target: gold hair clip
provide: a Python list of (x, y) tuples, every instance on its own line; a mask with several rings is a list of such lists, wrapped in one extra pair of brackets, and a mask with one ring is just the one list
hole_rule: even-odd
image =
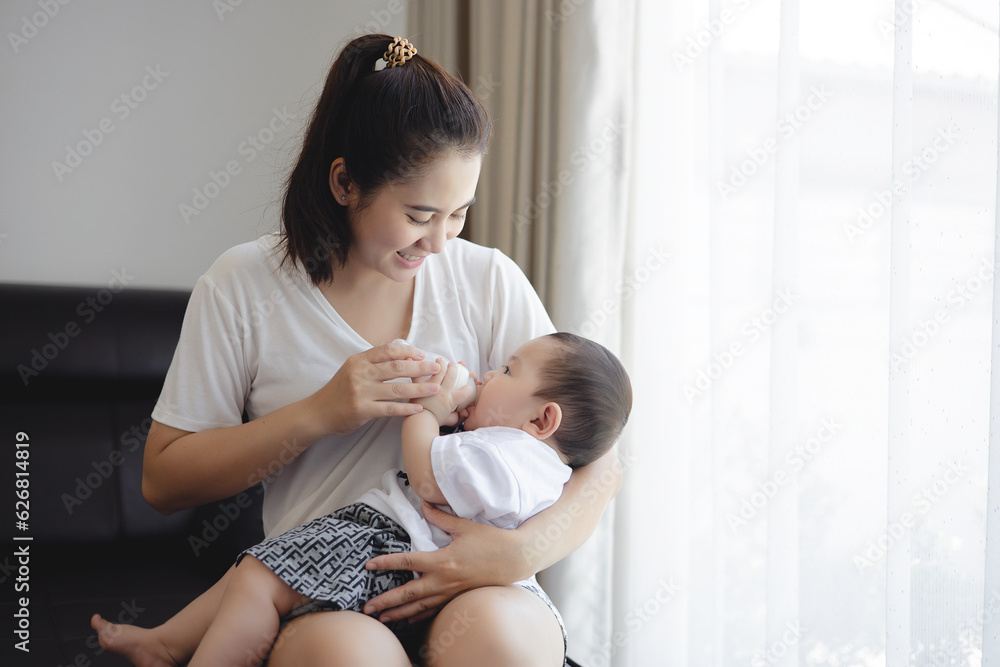
[(404, 64), (417, 53), (416, 48), (405, 38), (396, 37), (385, 52), (382, 58), (386, 63), (386, 67), (396, 67)]

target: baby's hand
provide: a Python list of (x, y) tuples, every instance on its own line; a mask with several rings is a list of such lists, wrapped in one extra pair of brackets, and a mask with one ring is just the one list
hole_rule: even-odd
[(452, 426), (458, 423), (459, 416), (456, 410), (459, 405), (471, 398), (475, 391), (470, 385), (465, 384), (459, 389), (453, 390), (458, 374), (455, 363), (448, 363), (440, 358), (436, 360), (442, 370), (426, 382), (435, 383), (441, 386), (439, 392), (433, 396), (412, 400), (422, 405), (425, 411), (430, 411), (436, 418), (439, 424)]

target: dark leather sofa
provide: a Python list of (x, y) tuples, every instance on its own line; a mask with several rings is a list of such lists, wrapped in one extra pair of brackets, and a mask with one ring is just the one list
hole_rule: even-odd
[[(151, 413), (175, 347), (189, 293), (129, 288), (113, 283), (107, 287), (0, 285), (2, 328), (0, 352), (0, 422), (4, 546), (0, 553), (0, 665), (60, 666), (123, 665), (128, 663), (101, 650), (88, 623), (92, 613), (148, 627), (163, 622), (226, 571), (238, 551), (261, 538), (259, 486), (221, 502), (165, 516), (150, 507), (141, 496), (142, 454)], [(26, 636), (30, 653), (16, 648)]]

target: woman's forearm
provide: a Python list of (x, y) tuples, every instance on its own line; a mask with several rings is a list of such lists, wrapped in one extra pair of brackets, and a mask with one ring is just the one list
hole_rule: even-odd
[(154, 421), (147, 438), (143, 467), (142, 491), (148, 503), (159, 511), (166, 514), (227, 497), (247, 489), (290, 462), (324, 434), (310, 415), (305, 401), (299, 401), (245, 424), (197, 432), (180, 431)]
[(608, 504), (620, 488), (622, 479), (622, 469), (615, 450), (611, 450), (600, 459), (574, 471), (557, 502), (524, 523), (515, 531), (522, 543), (521, 552), (531, 571), (535, 573), (554, 564), (571, 553), (586, 541), (595, 530)]
[(593, 533), (608, 503), (621, 485), (622, 469), (614, 452), (593, 463), (574, 471), (559, 500), (549, 508), (537, 514), (514, 530), (505, 530), (458, 517), (427, 504), (422, 507), (428, 521), (452, 536), (450, 544), (436, 551), (396, 553), (377, 556), (368, 563), (369, 570), (414, 570), (422, 573), (419, 578), (369, 601), (372, 613), (394, 610), (387, 618), (394, 620), (411, 617), (442, 606), (461, 592), (485, 586), (507, 585), (528, 578), (571, 553)]

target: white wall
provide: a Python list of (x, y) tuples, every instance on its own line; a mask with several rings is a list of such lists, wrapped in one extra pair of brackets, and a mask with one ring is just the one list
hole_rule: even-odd
[[(0, 7), (0, 84), (4, 121), (0, 126), (0, 281), (92, 285), (107, 284), (117, 270), (134, 277), (129, 286), (188, 288), (224, 249), (276, 229), (281, 184), (299, 147), (304, 126), (337, 50), (353, 35), (374, 31), (405, 35), (407, 2), (399, 0), (215, 0), (170, 2), (146, 0), (5, 0)], [(196, 212), (184, 217), (181, 204)], [(195, 189), (212, 198), (196, 198)]]

